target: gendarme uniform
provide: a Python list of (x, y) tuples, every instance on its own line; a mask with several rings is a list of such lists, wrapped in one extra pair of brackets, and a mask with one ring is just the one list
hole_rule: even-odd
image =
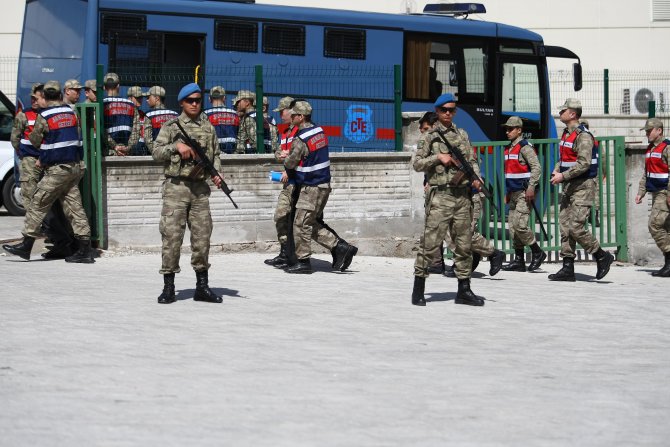
[[(526, 199), (526, 190), (534, 192), (539, 183), (541, 175), (541, 166), (534, 148), (530, 143), (521, 136), (515, 139), (505, 148), (504, 157), (505, 186), (509, 205), (508, 226), (515, 253), (514, 269), (522, 271), (526, 271), (524, 246), (533, 246), (534, 257), (529, 270), (537, 269), (546, 256), (536, 244), (534, 232), (529, 228), (530, 206)], [(507, 127), (522, 127), (522, 120), (518, 117), (510, 117), (505, 125)], [(506, 266), (505, 270), (512, 270), (511, 266)]]
[[(287, 170), (295, 170), (296, 183), (302, 188), (296, 205), (296, 214), (294, 226), (295, 253), (299, 261), (309, 261), (311, 254), (311, 242), (313, 234), (316, 242), (330, 250), (334, 249), (337, 244), (337, 238), (317, 221), (317, 217), (322, 216), (330, 194), (332, 190), (330, 184), (331, 179), (328, 140), (322, 128), (310, 122), (306, 122), (301, 125), (292, 141), (290, 153), (283, 163)], [(300, 109), (304, 101), (299, 101), (293, 110), (301, 111), (306, 115), (311, 114), (311, 106), (308, 111)]]
[(472, 263), (472, 235), (471, 226), (473, 205), (469, 182), (466, 177), (456, 184), (452, 184), (455, 175), (459, 171), (453, 166), (445, 167), (437, 159), (437, 153), (449, 153), (447, 146), (439, 139), (438, 130), (443, 133), (453, 148), (460, 150), (466, 160), (471, 163), (475, 171), (479, 176), (479, 168), (471, 147), (467, 132), (453, 124), (448, 128), (438, 121), (434, 129), (427, 132), (419, 140), (413, 163), (414, 171), (426, 173), (430, 189), (430, 198), (426, 210), (425, 234), (422, 236), (414, 267), (414, 276), (428, 278), (427, 268), (431, 262), (426, 254), (436, 250), (449, 231), (455, 246), (454, 259), (456, 276), (460, 279), (470, 278)]
[[(292, 206), (292, 195), (294, 190), (296, 179), (296, 173), (294, 169), (285, 169), (289, 179), (288, 183), (285, 183), (279, 195), (277, 204), (274, 215), (274, 220), (276, 227), (277, 235), (281, 248), (280, 254), (276, 257), (265, 262), (270, 265), (280, 265), (288, 263), (287, 254), (288, 231), (290, 231), (289, 218)], [(294, 139), (299, 130), (297, 126), (290, 125), (280, 134), (280, 144), (275, 154), (275, 160), (279, 163), (283, 164), (284, 160), (289, 153)], [(275, 111), (281, 112), (282, 110), (289, 109), (294, 98), (289, 97), (285, 97), (280, 100), (278, 107)]]
[(20, 160), (19, 168), (20, 176), (21, 193), (24, 209), (28, 208), (32, 197), (42, 174), (42, 169), (35, 165), (39, 156), (39, 150), (33, 146), (29, 139), (29, 137), (34, 127), (39, 110), (37, 109), (27, 109), (16, 114), (13, 127), (10, 138), (11, 143), (18, 155)]
[[(652, 273), (653, 276), (670, 277), (670, 209), (668, 205), (668, 198), (670, 194), (670, 184), (668, 180), (670, 172), (670, 141), (661, 134), (654, 141), (649, 144), (645, 157), (645, 170), (639, 183), (638, 196), (642, 197), (649, 191), (652, 196), (652, 205), (648, 223), (648, 228), (651, 235), (664, 256), (665, 264), (660, 270)], [(643, 130), (648, 130), (656, 128), (663, 128), (663, 122), (657, 118), (652, 118), (647, 121)]]
[(215, 130), (205, 115), (201, 113), (195, 120), (191, 120), (184, 112), (179, 117), (165, 122), (153, 143), (152, 154), (153, 158), (164, 163), (165, 180), (162, 193), (163, 203), (159, 228), (162, 238), (162, 266), (159, 272), (164, 275), (180, 272), (179, 262), (182, 243), (187, 223), (191, 233), (191, 264), (195, 272), (206, 272), (209, 268), (208, 258), (212, 228), (209, 200), (211, 189), (207, 181), (209, 174), (199, 168), (194, 160), (182, 160), (174, 143), (180, 141), (181, 132), (176, 124), (178, 120), (191, 138), (199, 142), (219, 172), (221, 168), (219, 144)]
[(239, 116), (234, 110), (224, 106), (210, 107), (204, 111), (210, 122), (215, 128), (221, 152), (231, 154), (235, 151), (237, 137), (239, 126)]
[[(559, 221), (561, 238), (561, 247), (560, 254), (563, 258), (563, 268), (555, 274), (549, 275), (549, 280), (560, 281), (575, 281), (574, 270), (575, 247), (578, 242), (588, 254), (593, 254), (598, 264), (598, 272), (595, 278), (600, 279), (606, 275), (614, 256), (602, 250), (598, 241), (586, 227), (586, 223), (590, 215), (595, 198), (596, 186), (598, 171), (598, 150), (593, 134), (576, 120), (566, 125), (559, 143), (559, 160), (553, 170), (563, 174), (563, 187), (560, 205)], [(573, 109), (581, 110), (581, 102), (573, 98), (568, 98), (563, 106), (558, 108), (562, 110)]]
[(588, 253), (595, 253), (600, 247), (599, 242), (585, 226), (595, 199), (596, 181), (598, 170), (598, 152), (593, 135), (583, 126), (577, 123), (566, 127), (563, 132), (559, 145), (559, 153), (560, 159), (557, 164), (558, 170), (563, 174), (565, 184), (562, 196), (559, 219), (561, 234), (561, 257), (575, 258), (575, 244), (579, 243)]
[(145, 114), (143, 129), (145, 144), (149, 151), (152, 152), (152, 146), (154, 145), (154, 141), (158, 136), (162, 126), (167, 122), (173, 120), (180, 114), (172, 110), (168, 109), (161, 103)]
[[(24, 258), (29, 259), (34, 240), (41, 235), (40, 228), (45, 217), (56, 200), (62, 203), (64, 213), (70, 222), (73, 232), (79, 243), (79, 250), (72, 256), (64, 258), (69, 262), (78, 262), (89, 263), (93, 262), (90, 251), (90, 227), (84, 210), (78, 185), (84, 174), (85, 167), (82, 160), (83, 152), (80, 139), (77, 115), (70, 107), (59, 101), (50, 100), (35, 118), (34, 128), (29, 137), (32, 146), (39, 149), (39, 160), (45, 173), (37, 185), (25, 217), (23, 233), (24, 239), (21, 244), (13, 246), (2, 246), (7, 250)], [(58, 81), (50, 81), (45, 84), (44, 91), (52, 95), (61, 90)]]
[(107, 137), (107, 143), (109, 151), (109, 155), (114, 155), (114, 148), (117, 144), (133, 148), (139, 139), (139, 133), (131, 139), (133, 121), (137, 119), (138, 112), (134, 104), (129, 99), (116, 96), (110, 96), (103, 99), (104, 126)]

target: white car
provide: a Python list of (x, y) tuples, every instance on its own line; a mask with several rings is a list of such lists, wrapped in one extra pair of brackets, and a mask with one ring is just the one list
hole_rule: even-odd
[(15, 163), (14, 158), (15, 152), (10, 143), (10, 137), (14, 119), (15, 110), (14, 106), (0, 90), (0, 206), (4, 206), (10, 215), (24, 215), (25, 211), (23, 207), (20, 192), (20, 188), (15, 178)]

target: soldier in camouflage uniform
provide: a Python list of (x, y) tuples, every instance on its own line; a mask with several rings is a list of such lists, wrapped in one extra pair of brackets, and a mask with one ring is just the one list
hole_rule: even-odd
[(299, 128), (292, 142), (290, 151), (283, 164), (287, 170), (295, 170), (297, 187), (300, 187), (299, 196), (295, 205), (296, 209), (293, 230), (297, 263), (286, 267), (287, 273), (312, 273), (310, 258), (312, 239), (329, 250), (333, 256), (333, 269), (344, 271), (350, 264), (358, 249), (339, 238), (327, 228), (323, 221), (323, 212), (332, 189), (330, 185), (330, 162), (328, 148), (328, 140), (323, 129), (311, 122), (312, 107), (307, 101), (296, 101), (291, 110), (292, 125)]
[(87, 263), (94, 262), (91, 252), (90, 239), (90, 228), (83, 207), (78, 184), (84, 174), (85, 166), (82, 160), (83, 152), (81, 145), (77, 117), (70, 107), (63, 104), (59, 81), (48, 81), (44, 86), (46, 105), (35, 118), (35, 125), (29, 137), (32, 146), (39, 149), (39, 158), (36, 164), (44, 170), (44, 175), (37, 185), (25, 217), (22, 242), (15, 245), (3, 245), (5, 250), (29, 261), (35, 238), (41, 235), (40, 228), (47, 213), (56, 200), (60, 201), (79, 243), (79, 250), (74, 254), (64, 259), (68, 262)]
[[(458, 280), (458, 291), (455, 303), (481, 306), (485, 303), (482, 298), (475, 296), (470, 289), (470, 280), (472, 260), (472, 233), (471, 229), (472, 213), (472, 188), (481, 189), (480, 181), (476, 181), (471, 184), (458, 168), (457, 163), (450, 153), (454, 150), (459, 150), (478, 175), (479, 169), (467, 133), (453, 124), (453, 118), (456, 112), (456, 100), (451, 93), (440, 95), (434, 104), (438, 120), (433, 129), (423, 135), (419, 140), (413, 162), (413, 169), (418, 172), (425, 172), (430, 186), (429, 197), (426, 208), (426, 219), (424, 233), (421, 238), (414, 267), (414, 285), (412, 295), (412, 304), (422, 306), (426, 304), (424, 296), (425, 280), (429, 275), (427, 270), (430, 264), (430, 254), (434, 252), (444, 239), (448, 229), (455, 243), (455, 269)], [(443, 142), (442, 138), (446, 138), (449, 146)]]
[[(223, 300), (208, 287), (208, 259), (212, 229), (212, 221), (209, 203), (211, 189), (207, 181), (208, 175), (197, 161), (197, 155), (191, 147), (184, 143), (183, 135), (177, 124), (181, 125), (191, 138), (199, 143), (216, 168), (220, 172), (221, 166), (219, 145), (215, 130), (205, 115), (201, 113), (202, 93), (198, 85), (191, 83), (183, 87), (179, 93), (178, 99), (182, 112), (179, 117), (168, 121), (163, 125), (152, 147), (152, 156), (156, 160), (164, 163), (166, 178), (163, 185), (163, 204), (159, 228), (162, 238), (162, 266), (159, 272), (164, 275), (164, 288), (157, 303), (168, 304), (176, 301), (174, 281), (175, 274), (180, 272), (179, 262), (181, 247), (187, 224), (191, 233), (191, 264), (196, 274), (196, 287), (194, 300), (219, 303)], [(219, 176), (212, 179), (217, 188), (221, 183)]]
[(145, 145), (151, 153), (154, 140), (158, 135), (163, 124), (179, 115), (177, 112), (166, 108), (164, 104), (166, 95), (165, 89), (161, 86), (152, 86), (147, 93), (148, 97), (147, 102), (151, 110), (145, 114), (143, 125), (143, 134)]
[[(235, 107), (240, 115), (239, 129), (236, 144), (236, 153), (243, 153), (252, 154), (257, 153), (257, 134), (256, 111), (254, 107), (255, 94), (246, 90), (240, 90), (234, 101)], [(264, 117), (264, 153), (275, 153), (279, 148), (277, 128), (273, 122), (273, 118)]]
[(535, 191), (541, 177), (541, 166), (534, 148), (530, 143), (523, 138), (523, 123), (521, 117), (511, 116), (504, 125), (510, 144), (505, 150), (505, 173), (506, 189), (510, 211), (508, 217), (509, 229), (515, 252), (515, 259), (502, 269), (509, 271), (526, 271), (525, 260), (525, 246), (530, 246), (532, 254), (531, 262), (527, 271), (533, 271), (539, 268), (547, 255), (541, 249), (536, 241), (534, 233), (529, 226), (531, 204), (535, 199)]
[(31, 108), (17, 113), (15, 117), (14, 124), (10, 138), (10, 142), (18, 155), (20, 160), (19, 167), (20, 176), (21, 194), (24, 208), (27, 212), (30, 202), (42, 174), (42, 170), (37, 164), (39, 154), (39, 150), (32, 146), (28, 138), (34, 126), (36, 117), (40, 110), (46, 106), (46, 102), (44, 98), (43, 84), (37, 83), (31, 87)]
[(564, 184), (560, 205), (559, 221), (561, 236), (561, 249), (560, 253), (563, 258), (563, 267), (555, 274), (549, 275), (549, 279), (555, 281), (575, 281), (574, 268), (575, 248), (577, 242), (589, 253), (593, 255), (597, 262), (596, 279), (601, 279), (607, 274), (614, 259), (613, 255), (602, 250), (599, 243), (586, 227), (586, 223), (594, 203), (598, 170), (598, 150), (593, 135), (578, 122), (582, 112), (581, 102), (574, 98), (568, 98), (560, 108), (559, 118), (566, 126), (559, 144), (560, 158), (553, 171), (551, 181), (552, 185)]
[[(281, 181), (283, 187), (279, 195), (274, 217), (278, 240), (280, 244), (280, 253), (275, 257), (264, 261), (266, 265), (281, 266), (288, 264), (288, 246), (289, 217), (292, 206), (292, 196), (295, 185), (295, 170), (285, 170), (282, 174)], [(275, 160), (279, 163), (283, 163), (289, 153), (292, 142), (299, 128), (291, 124), (291, 110), (294, 100), (292, 97), (285, 97), (280, 100), (277, 108), (273, 111), (280, 113), (280, 117), (283, 123), (289, 126), (281, 135), (279, 150), (275, 152)]]
[(120, 77), (115, 73), (107, 73), (104, 78), (104, 88), (106, 92), (106, 96), (103, 100), (103, 117), (108, 155), (113, 156), (127, 156), (131, 148), (135, 146), (139, 139), (139, 132), (132, 133), (132, 123), (138, 119), (138, 111), (134, 104), (129, 99), (119, 97), (120, 87)]
[(128, 88), (126, 95), (129, 100), (133, 103), (137, 111), (133, 118), (130, 140), (138, 142), (130, 148), (129, 154), (132, 156), (141, 156), (149, 154), (145, 142), (143, 124), (144, 126), (145, 113), (141, 110), (143, 99), (146, 95), (142, 90), (140, 86), (133, 86)]
[(652, 273), (652, 276), (663, 277), (670, 277), (670, 182), (668, 181), (670, 173), (670, 141), (663, 136), (663, 122), (657, 118), (651, 118), (646, 121), (644, 128), (649, 143), (645, 161), (645, 170), (639, 184), (639, 188), (635, 200), (636, 205), (642, 203), (642, 199), (647, 192), (652, 192), (652, 205), (648, 223), (649, 232), (664, 255), (665, 263), (661, 269)]

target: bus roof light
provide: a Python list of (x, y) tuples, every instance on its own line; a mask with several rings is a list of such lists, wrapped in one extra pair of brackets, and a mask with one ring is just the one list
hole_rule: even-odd
[(424, 13), (433, 14), (439, 14), (457, 16), (466, 16), (470, 14), (482, 14), (486, 12), (486, 9), (484, 5), (479, 3), (455, 3), (445, 4), (442, 3), (438, 4), (426, 4), (423, 11)]

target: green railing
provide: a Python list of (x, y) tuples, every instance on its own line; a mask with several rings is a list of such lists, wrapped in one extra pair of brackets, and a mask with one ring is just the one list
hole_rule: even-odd
[(87, 168), (81, 184), (83, 206), (88, 218), (91, 229), (91, 241), (97, 241), (98, 248), (106, 248), (105, 228), (102, 189), (102, 159), (104, 155), (102, 151), (102, 142), (95, 123), (102, 123), (102, 109), (98, 103), (80, 103), (76, 105), (80, 120), (84, 159)]
[[(624, 137), (603, 137), (597, 139), (600, 145), (599, 181), (599, 189), (590, 219), (589, 228), (603, 248), (615, 248), (618, 260), (627, 261), (628, 253), (626, 223), (626, 194)], [(498, 211), (486, 199), (483, 203), (483, 214), (478, 224), (480, 233), (493, 243), (495, 247), (507, 253), (515, 252), (507, 230), (504, 182), (504, 147), (509, 143), (505, 141), (472, 143), (477, 150), (482, 174), (492, 191)], [(549, 237), (545, 237), (540, 230), (535, 211), (531, 213), (530, 227), (534, 229), (538, 243), (545, 251), (560, 252), (560, 233), (559, 220), (560, 198), (563, 186), (554, 186), (550, 184), (550, 177), (558, 157), (558, 139), (531, 140), (537, 151), (543, 171), (536, 197), (536, 204)]]

